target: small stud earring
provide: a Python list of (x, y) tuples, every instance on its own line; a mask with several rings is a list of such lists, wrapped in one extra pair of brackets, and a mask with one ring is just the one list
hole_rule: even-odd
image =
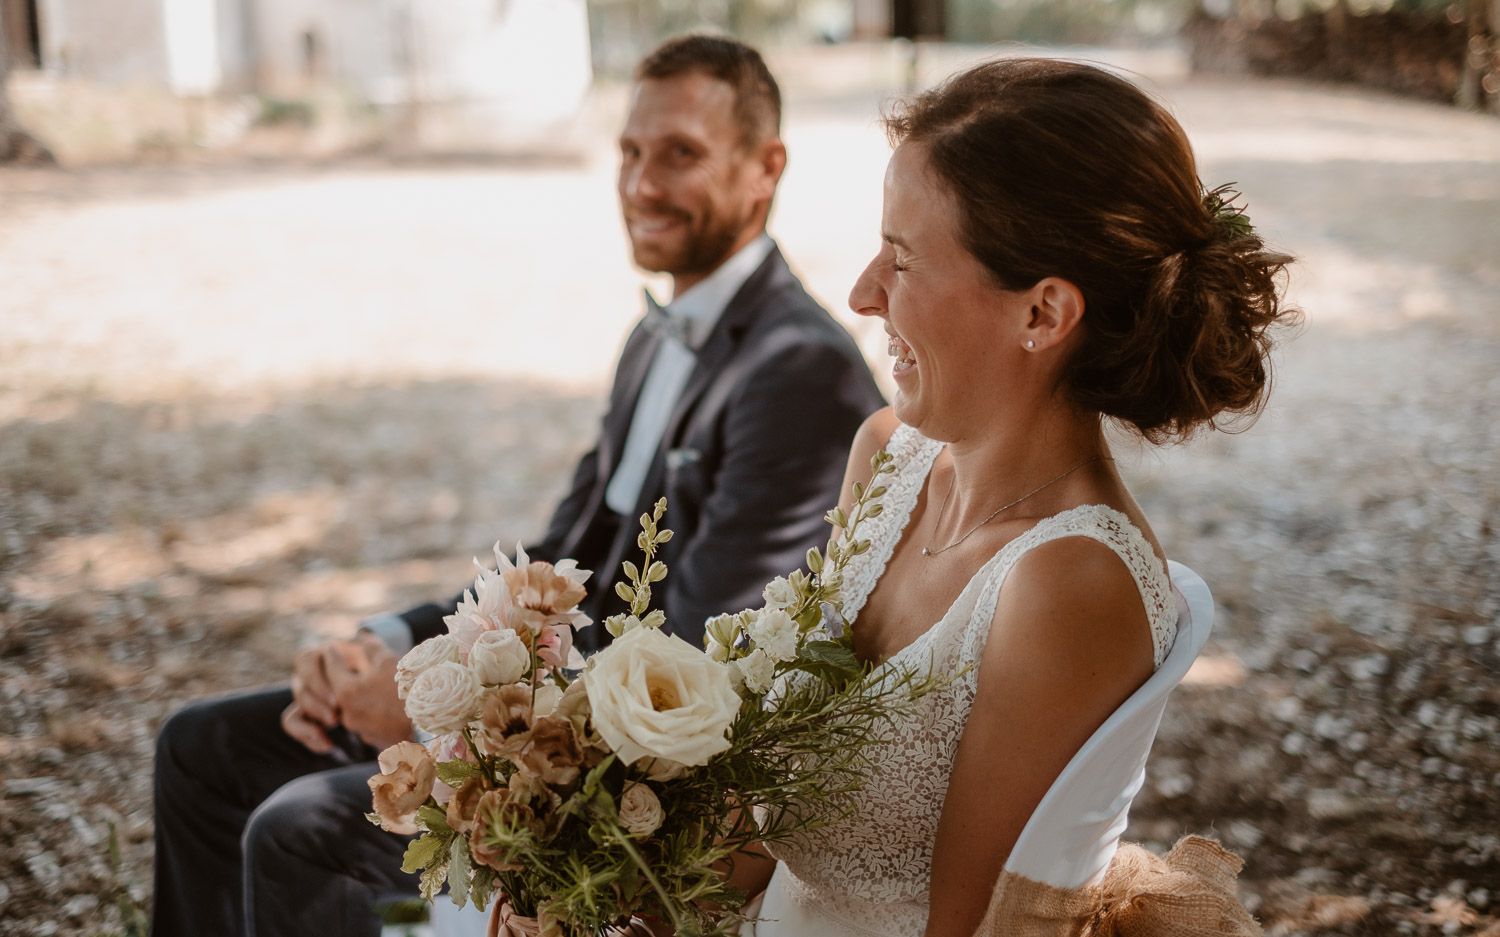
[(1025, 346), (1027, 349), (1034, 350), (1036, 346), (1034, 340), (1026, 340)]

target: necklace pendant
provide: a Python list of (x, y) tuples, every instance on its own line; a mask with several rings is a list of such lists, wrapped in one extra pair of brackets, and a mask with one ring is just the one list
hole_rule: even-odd
[(925, 545), (921, 552), (923, 556), (930, 556), (931, 552)]

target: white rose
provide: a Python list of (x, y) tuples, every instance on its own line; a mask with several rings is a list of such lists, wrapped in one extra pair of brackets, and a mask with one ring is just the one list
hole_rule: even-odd
[(553, 683), (545, 683), (535, 688), (533, 692), (533, 714), (536, 719), (551, 715), (555, 712), (565, 692)]
[(774, 672), (774, 662), (764, 651), (757, 649), (745, 657), (734, 662), (730, 665), (738, 668), (743, 677), (744, 685), (752, 692), (763, 695), (771, 688)]
[(399, 699), (406, 699), (414, 682), (420, 674), (438, 664), (446, 662), (461, 663), (463, 659), (462, 646), (449, 635), (443, 634), (427, 640), (417, 645), (405, 654), (397, 663), (396, 678)]
[(516, 631), (506, 628), (479, 633), (470, 651), (468, 663), (480, 683), (491, 686), (515, 683), (530, 669), (532, 656)]
[(750, 626), (749, 634), (756, 647), (764, 652), (773, 661), (784, 661), (793, 659), (796, 655), (799, 632), (798, 626), (788, 613), (780, 609), (763, 611)]
[(586, 685), (595, 727), (623, 762), (630, 765), (644, 758), (662, 758), (697, 767), (730, 746), (726, 734), (737, 713), (741, 702), (731, 685), (727, 666), (711, 659), (682, 640), (652, 628), (639, 628), (622, 636), (592, 658)]
[(796, 603), (799, 598), (796, 588), (784, 577), (777, 577), (767, 584), (763, 591), (763, 598), (768, 609), (784, 609)]
[(649, 786), (640, 783), (628, 782), (621, 797), (619, 808), (619, 819), (622, 826), (636, 838), (644, 839), (660, 827), (665, 818), (660, 802)]
[(442, 662), (423, 671), (413, 683), (406, 701), (406, 712), (417, 728), (435, 734), (441, 734), (459, 731), (476, 716), (482, 687), (469, 668), (457, 662)]

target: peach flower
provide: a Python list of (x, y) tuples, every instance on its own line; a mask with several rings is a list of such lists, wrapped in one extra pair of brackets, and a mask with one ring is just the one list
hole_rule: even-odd
[(425, 804), (433, 789), (436, 778), (436, 764), (426, 749), (420, 744), (410, 741), (402, 741), (382, 752), (378, 758), (380, 773), (370, 778), (369, 785), (372, 792), (374, 811), (380, 819), (382, 827), (391, 832), (406, 835), (413, 835), (420, 831), (415, 821), (419, 808)]

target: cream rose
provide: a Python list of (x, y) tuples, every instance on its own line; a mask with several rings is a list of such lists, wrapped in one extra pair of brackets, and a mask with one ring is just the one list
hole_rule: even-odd
[(644, 784), (628, 782), (621, 797), (619, 808), (619, 819), (622, 826), (635, 837), (643, 839), (649, 836), (660, 827), (665, 818), (661, 804), (651, 788)]
[(435, 665), (422, 672), (413, 683), (406, 701), (406, 712), (417, 728), (436, 734), (458, 732), (476, 716), (483, 688), (470, 669), (462, 664), (453, 662), (444, 662)]
[(740, 706), (740, 698), (731, 685), (728, 668), (682, 641), (650, 627), (628, 632), (592, 658), (586, 684), (595, 727), (624, 763), (631, 764), (646, 758), (664, 758), (690, 766), (699, 766), (731, 745), (726, 734)]
[(786, 661), (796, 657), (799, 632), (798, 626), (788, 613), (779, 609), (762, 611), (748, 629), (751, 639), (757, 648), (773, 661)]
[(421, 744), (411, 741), (403, 741), (384, 750), (378, 757), (380, 773), (369, 778), (374, 810), (380, 819), (382, 827), (391, 832), (406, 835), (413, 835), (420, 831), (415, 821), (419, 809), (427, 800), (433, 789), (436, 778), (436, 766), (432, 757)]
[(498, 686), (517, 682), (531, 667), (530, 651), (517, 633), (507, 628), (479, 633), (469, 653), (468, 663), (479, 682), (488, 686)]
[(555, 711), (564, 694), (562, 689), (551, 683), (545, 683), (535, 688), (533, 698), (533, 716), (539, 718), (552, 715)]
[(396, 672), (396, 680), (399, 699), (406, 699), (414, 682), (418, 676), (435, 665), (446, 662), (461, 663), (463, 659), (462, 647), (455, 639), (448, 635), (439, 635), (415, 646), (398, 661)]

